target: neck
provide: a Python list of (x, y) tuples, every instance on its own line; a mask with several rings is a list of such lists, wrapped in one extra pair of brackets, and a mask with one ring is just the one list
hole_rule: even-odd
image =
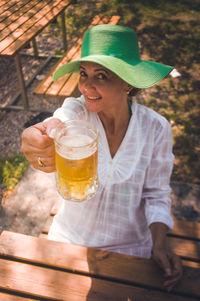
[(119, 107), (121, 108), (116, 108), (110, 112), (99, 112), (98, 114), (101, 120), (105, 130), (107, 134), (112, 135), (114, 135), (123, 129), (127, 129), (129, 121), (131, 116), (130, 109), (127, 101), (125, 104), (126, 105)]
[(108, 114), (102, 112), (98, 114), (100, 118), (104, 127), (109, 147), (110, 151), (111, 157), (114, 157), (125, 136), (129, 123), (131, 117), (130, 110), (128, 104), (129, 103), (125, 103), (127, 104), (123, 109), (119, 107), (115, 114)]

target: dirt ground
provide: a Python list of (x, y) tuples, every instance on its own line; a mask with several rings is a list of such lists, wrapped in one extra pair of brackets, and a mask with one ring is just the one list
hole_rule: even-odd
[(4, 230), (8, 230), (21, 233), (35, 236), (39, 236), (53, 206), (58, 198), (58, 194), (56, 190), (52, 175), (46, 174), (42, 172), (34, 170), (30, 167), (26, 172), (21, 180), (18, 184), (13, 192), (2, 200), (0, 211), (0, 233)]

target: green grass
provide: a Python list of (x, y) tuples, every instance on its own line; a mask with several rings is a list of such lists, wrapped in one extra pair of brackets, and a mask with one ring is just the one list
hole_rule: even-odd
[(18, 154), (13, 154), (8, 157), (0, 156), (0, 182), (1, 186), (5, 189), (14, 189), (18, 182), (22, 177), (28, 166), (28, 163), (24, 156), (20, 153)]

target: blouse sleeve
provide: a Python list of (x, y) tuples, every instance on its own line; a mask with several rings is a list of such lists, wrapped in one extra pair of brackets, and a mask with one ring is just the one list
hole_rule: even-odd
[(54, 112), (53, 117), (57, 118), (64, 122), (64, 121), (68, 120), (73, 119), (87, 120), (88, 116), (87, 110), (84, 104), (83, 97), (78, 98), (70, 97), (65, 99), (62, 106)]
[(171, 193), (170, 184), (170, 178), (173, 166), (174, 156), (172, 152), (172, 133), (170, 125), (167, 121), (155, 131), (154, 145), (153, 149), (152, 158), (146, 173), (144, 187), (142, 196), (145, 201), (145, 213), (148, 225), (149, 225), (155, 222), (161, 222), (167, 225), (170, 230), (173, 228), (173, 222), (171, 214), (171, 204), (170, 191)]

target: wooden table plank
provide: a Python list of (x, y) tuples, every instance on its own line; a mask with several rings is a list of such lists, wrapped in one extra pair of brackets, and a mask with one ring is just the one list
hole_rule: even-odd
[(4, 39), (7, 36), (28, 20), (37, 13), (40, 9), (46, 5), (46, 2), (41, 2), (35, 1), (25, 0), (23, 6), (20, 7), (17, 11), (17, 13), (10, 11), (9, 12), (9, 18), (5, 19), (6, 20), (1, 21), (0, 25), (1, 35)]
[[(188, 297), (176, 296), (170, 294), (145, 288), (141, 288), (113, 282), (70, 273), (66, 272), (53, 270), (24, 263), (15, 262), (7, 260), (0, 260), (0, 287), (5, 288), (6, 287), (9, 292), (25, 294), (43, 299), (44, 298), (59, 300), (87, 300), (99, 300), (111, 300), (115, 301), (120, 300), (138, 300), (153, 301), (160, 300), (165, 301), (169, 300), (184, 301), (188, 300)], [(30, 278), (26, 276), (30, 274)]]
[[(177, 301), (184, 301), (189, 300), (184, 297), (178, 296), (174, 296), (170, 294), (151, 290), (144, 288), (139, 288), (128, 285), (88, 277), (88, 276), (79, 275), (67, 272), (53, 270), (24, 263), (15, 262), (7, 260), (0, 260), (0, 287), (2, 288), (7, 287), (9, 292), (25, 294), (34, 297), (40, 298), (40, 300), (48, 299), (73, 301), (86, 300), (97, 300), (95, 301), (111, 300), (115, 301), (122, 300), (126, 301), (129, 300), (138, 300), (154, 301), (158, 300), (167, 301), (175, 297)], [(30, 278), (26, 276), (30, 274)]]
[[(27, 17), (28, 15), (28, 20), (27, 22), (23, 22), (20, 27), (18, 26), (17, 25), (16, 30), (11, 29), (10, 32), (13, 38), (14, 37), (16, 39), (24, 33), (35, 24), (41, 21), (39, 20), (51, 11), (51, 9), (55, 8), (54, 4), (52, 7), (50, 0), (47, 2), (35, 0), (30, 2), (34, 4), (32, 11), (30, 12), (28, 11), (26, 15)], [(2, 31), (2, 35), (7, 44), (9, 45), (9, 35), (7, 39), (4, 38), (7, 37), (7, 29), (6, 29)], [(19, 21), (13, 20), (13, 23), (16, 23), (20, 25), (21, 24), (17, 22)], [(57, 0), (55, 4), (57, 4), (58, 5), (61, 0)], [(16, 16), (14, 15), (10, 16), (14, 18)], [(23, 16), (24, 18), (26, 17), (24, 16)], [(1, 50), (3, 49), (1, 48), (0, 48)]]
[[(8, 256), (29, 262), (32, 262), (62, 269), (77, 271), (79, 273), (90, 274), (103, 279), (109, 279), (115, 281), (122, 281), (130, 284), (163, 290), (163, 278), (161, 272), (155, 263), (151, 260), (144, 259), (126, 255), (115, 253), (69, 244), (56, 242), (23, 235), (10, 232), (4, 231), (0, 237), (0, 253), (1, 257)], [(174, 289), (174, 293), (200, 298), (200, 270), (187, 267), (184, 267), (184, 274), (180, 282)]]
[(31, 39), (48, 25), (52, 20), (54, 18), (63, 10), (69, 5), (69, 1), (57, 0), (53, 1), (53, 5), (47, 5), (37, 13), (37, 15), (32, 17), (26, 22), (25, 22), (23, 26), (18, 28), (10, 35), (1, 42), (0, 43), (0, 47), (1, 55), (12, 55), (17, 51), (21, 49), (27, 42), (27, 41)]
[(30, 0), (18, 1), (18, 2), (15, 0), (10, 0), (8, 1), (0, 1), (0, 15), (1, 17), (8, 16), (12, 14), (13, 10), (18, 9), (24, 5), (23, 1), (24, 2), (30, 1)]
[(29, 301), (27, 300), (31, 301), (35, 299), (32, 299), (28, 298), (28, 299), (21, 296), (13, 295), (12, 293), (12, 295), (8, 293), (2, 292), (0, 292), (0, 300), (3, 301)]

